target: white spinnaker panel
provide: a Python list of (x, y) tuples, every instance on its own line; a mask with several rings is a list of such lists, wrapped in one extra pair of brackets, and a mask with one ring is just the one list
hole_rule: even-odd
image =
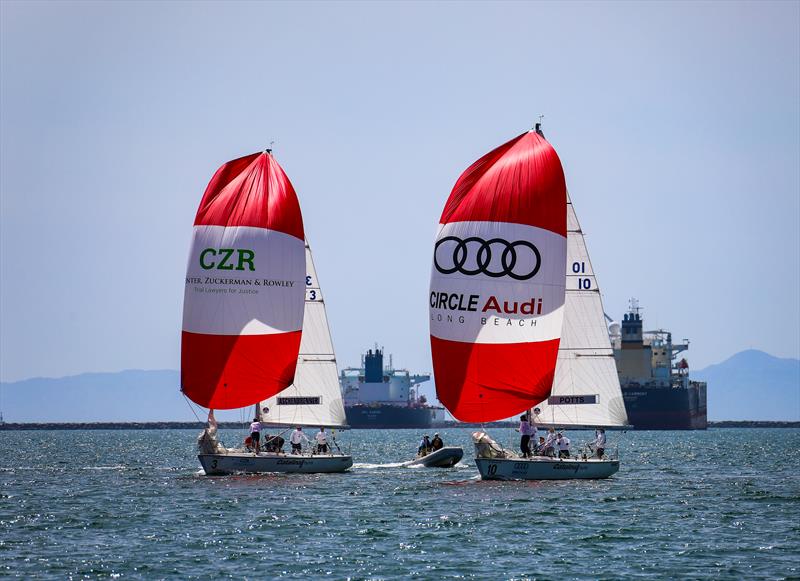
[(346, 420), (339, 382), (337, 366), (324, 303), (310, 248), (307, 242), (305, 247), (307, 275), (303, 331), (294, 383), (275, 396), (260, 403), (261, 421), (270, 424), (292, 426), (346, 426)]
[(563, 327), (551, 397), (566, 396), (596, 396), (597, 403), (552, 405), (545, 401), (538, 406), (541, 412), (537, 420), (541, 423), (563, 426), (611, 427), (627, 425), (627, 416), (617, 373), (613, 351), (608, 334), (600, 292), (587, 250), (584, 237), (572, 203), (568, 195), (567, 214), (567, 277)]

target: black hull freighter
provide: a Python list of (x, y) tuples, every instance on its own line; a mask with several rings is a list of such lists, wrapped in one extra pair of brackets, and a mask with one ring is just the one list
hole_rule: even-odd
[(702, 430), (707, 428), (706, 382), (690, 381), (688, 374), (689, 367), (685, 358), (675, 363), (676, 356), (689, 348), (688, 340), (679, 344), (673, 343), (671, 333), (663, 330), (643, 331), (643, 320), (636, 300), (632, 298), (629, 312), (625, 315), (620, 328), (612, 324), (611, 329), (616, 363), (629, 420), (635, 429), (666, 430)]
[(419, 394), (419, 384), (429, 380), (431, 375), (411, 375), (408, 370), (394, 368), (389, 357), (389, 366), (383, 367), (383, 351), (376, 346), (374, 350), (369, 350), (362, 358), (362, 367), (343, 369), (340, 375), (340, 382), (345, 404), (347, 423), (351, 428), (362, 429), (389, 429), (402, 428), (425, 429), (430, 428), (434, 423), (444, 420), (444, 408), (428, 406), (424, 395)]

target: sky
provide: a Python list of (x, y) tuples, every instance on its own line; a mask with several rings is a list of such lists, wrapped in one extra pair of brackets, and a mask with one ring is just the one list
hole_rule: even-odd
[(444, 202), (460, 173), (479, 156), (528, 129), (544, 114), (544, 133), (559, 153), (609, 315), (620, 319), (631, 297), (639, 298), (647, 328), (670, 328), (676, 339), (691, 338), (688, 360), (695, 369), (721, 361), (742, 349), (757, 348), (783, 358), (800, 355), (800, 2), (457, 3), (7, 2), (0, 2), (0, 375), (3, 381), (95, 371), (178, 368), (184, 277), (194, 215), (207, 182), (221, 163), (269, 147), (296, 187), (326, 302), (340, 366), (356, 365), (362, 352), (377, 342), (394, 355), (394, 365), (420, 372), (431, 370), (426, 301), (434, 235)]

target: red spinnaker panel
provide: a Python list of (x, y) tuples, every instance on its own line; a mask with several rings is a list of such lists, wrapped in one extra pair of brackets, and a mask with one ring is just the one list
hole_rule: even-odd
[(304, 307), (305, 256), (303, 223), (297, 196), (287, 176), (269, 153), (258, 153), (225, 163), (214, 175), (205, 192), (196, 216), (185, 287), (181, 363), (181, 389), (190, 399), (205, 407), (220, 409), (245, 407), (274, 395), (292, 384), (299, 351)]
[(528, 409), (549, 396), (554, 375), (563, 315), (566, 259), (566, 186), (560, 160), (551, 145), (538, 133), (531, 131), (515, 138), (476, 161), (459, 178), (445, 206), (435, 244), (429, 299), (432, 355), (438, 398), (458, 420), (479, 422), (506, 418)]

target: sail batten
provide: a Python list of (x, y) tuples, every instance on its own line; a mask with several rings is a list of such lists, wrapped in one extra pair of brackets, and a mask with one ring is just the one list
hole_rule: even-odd
[(303, 333), (298, 356), (294, 383), (274, 396), (262, 401), (260, 405), (260, 415), (262, 423), (275, 426), (316, 426), (337, 427), (347, 425), (339, 381), (337, 364), (323, 297), (310, 247), (306, 241), (305, 248), (306, 263)]

